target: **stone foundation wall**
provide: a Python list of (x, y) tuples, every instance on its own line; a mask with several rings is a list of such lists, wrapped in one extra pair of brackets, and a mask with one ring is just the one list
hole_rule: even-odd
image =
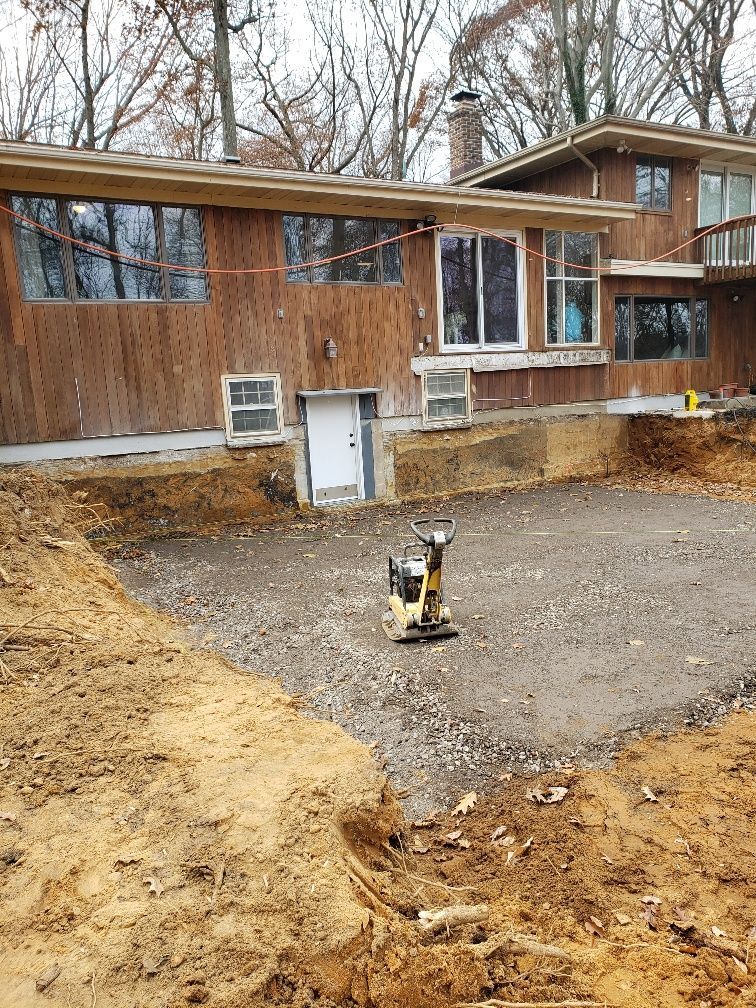
[(465, 430), (420, 431), (391, 435), (384, 442), (387, 465), (387, 489), (389, 496), (400, 498), (503, 487), (521, 486), (549, 480), (560, 480), (617, 471), (627, 451), (627, 417), (616, 415), (593, 414), (587, 415), (477, 425)]

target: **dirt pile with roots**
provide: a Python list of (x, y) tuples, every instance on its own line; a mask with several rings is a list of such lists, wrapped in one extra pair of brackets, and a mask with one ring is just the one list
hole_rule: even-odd
[[(97, 517), (83, 502), (69, 500), (59, 487), (28, 472), (0, 479), (0, 1006), (20, 1008), (49, 1004), (69, 1008), (167, 1008), (206, 1003), (221, 1008), (264, 1005), (435, 1008), (456, 1004), (605, 1002), (632, 1008), (753, 1004), (751, 961), (754, 862), (746, 841), (756, 806), (753, 786), (754, 724), (746, 714), (736, 714), (720, 729), (642, 744), (624, 754), (614, 771), (501, 781), (502, 792), (488, 800), (470, 795), (458, 810), (408, 824), (370, 752), (334, 725), (302, 715), (305, 698), (289, 698), (277, 685), (185, 644), (178, 626), (128, 598), (111, 570), (80, 534)], [(419, 927), (418, 914), (441, 911)]]

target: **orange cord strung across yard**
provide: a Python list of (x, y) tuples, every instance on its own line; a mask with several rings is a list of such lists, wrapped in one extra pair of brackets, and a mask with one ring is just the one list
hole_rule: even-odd
[[(145, 267), (164, 268), (183, 273), (196, 273), (208, 275), (248, 275), (281, 272), (319, 266), (344, 259), (422, 234), (451, 227), (481, 234), (508, 244), (526, 253), (555, 264), (592, 273), (607, 271), (614, 273), (624, 270), (630, 270), (656, 263), (692, 244), (721, 226), (721, 222), (715, 224), (672, 249), (652, 259), (620, 266), (587, 266), (552, 257), (485, 228), (466, 224), (448, 224), (438, 223), (409, 231), (394, 238), (385, 239), (344, 253), (321, 259), (289, 265), (251, 268), (215, 268), (186, 266), (145, 259), (125, 253), (118, 252), (78, 239), (40, 223), (17, 212), (0, 202), (0, 209), (9, 216), (54, 237), (90, 251)], [(751, 215), (729, 218), (727, 223), (735, 222)]]

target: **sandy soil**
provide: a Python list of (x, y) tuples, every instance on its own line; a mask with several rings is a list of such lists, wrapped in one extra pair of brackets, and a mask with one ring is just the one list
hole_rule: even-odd
[(387, 556), (411, 539), (407, 523), (417, 512), (409, 507), (377, 508), (361, 513), (326, 512), (278, 528), (131, 545), (115, 558), (124, 583), (141, 598), (182, 619), (192, 639), (256, 671), (280, 678), (286, 690), (307, 695), (319, 716), (335, 720), (365, 743), (379, 742), (391, 783), (408, 794), (404, 806), (414, 816), (465, 791), (490, 787), (502, 771), (537, 772), (569, 761), (604, 766), (616, 751), (651, 727), (669, 729), (687, 724), (706, 725), (732, 707), (753, 704), (755, 680), (756, 599), (753, 557), (756, 546), (756, 510), (753, 503), (571, 484), (513, 493), (460, 497), (441, 506), (459, 519), (459, 533), (446, 555), (446, 586), (461, 633), (445, 643), (396, 645), (379, 631), (387, 593)]
[[(2, 477), (0, 488), (0, 1004), (4, 1008), (170, 1008), (203, 1003), (228, 1008), (287, 1005), (296, 1008), (437, 1008), (481, 1004), (606, 1004), (624, 1008), (713, 1008), (753, 1004), (754, 855), (747, 830), (756, 810), (752, 770), (756, 737), (753, 714), (740, 710), (715, 728), (635, 743), (608, 773), (562, 768), (543, 777), (510, 777), (503, 764), (489, 796), (468, 794), (458, 809), (408, 824), (369, 751), (335, 725), (301, 715), (297, 704), (273, 683), (181, 640), (182, 628), (127, 597), (113, 574), (77, 531), (93, 516), (49, 483), (23, 474)], [(419, 926), (425, 910), (478, 920), (431, 931)]]

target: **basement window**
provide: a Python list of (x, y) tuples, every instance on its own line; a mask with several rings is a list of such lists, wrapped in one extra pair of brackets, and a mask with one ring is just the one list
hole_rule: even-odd
[(261, 440), (279, 437), (282, 433), (280, 379), (279, 374), (263, 374), (259, 375), (223, 375), (224, 400), (227, 434), (229, 441)]
[[(187, 272), (186, 268), (204, 268), (205, 262), (201, 214), (199, 207), (161, 206), (151, 204), (11, 194), (10, 208), (27, 219), (14, 218), (16, 252), (24, 300), (133, 301), (168, 301), (195, 302), (209, 299), (206, 274)], [(169, 263), (177, 268), (146, 266), (132, 260), (139, 259)], [(54, 236), (36, 227), (35, 222), (59, 233), (76, 242)], [(114, 253), (132, 258), (119, 258), (108, 253)]]
[(669, 158), (649, 155), (638, 155), (636, 159), (636, 202), (646, 209), (660, 211), (671, 211), (671, 164)]
[[(287, 266), (295, 266), (300, 263), (317, 262), (337, 256), (345, 256), (320, 265), (287, 270), (286, 275), (288, 282), (331, 284), (339, 283), (396, 285), (403, 283), (400, 242), (395, 241), (377, 248), (365, 248), (379, 242), (400, 237), (401, 229), (398, 221), (326, 216), (283, 214), (283, 227), (285, 258)], [(356, 249), (367, 249), (354, 255), (344, 255)]]
[(552, 345), (595, 344), (598, 340), (598, 283), (595, 269), (597, 261), (597, 238), (595, 234), (566, 232), (545, 231), (545, 254), (551, 258), (546, 263), (546, 343)]
[(669, 297), (621, 296), (615, 298), (615, 361), (620, 362), (677, 360), (682, 359), (704, 359), (708, 357), (709, 304), (706, 299)]
[(469, 421), (471, 416), (470, 401), (469, 370), (464, 370), (424, 372), (423, 376), (423, 391), (424, 421), (428, 424), (444, 423), (456, 421)]

